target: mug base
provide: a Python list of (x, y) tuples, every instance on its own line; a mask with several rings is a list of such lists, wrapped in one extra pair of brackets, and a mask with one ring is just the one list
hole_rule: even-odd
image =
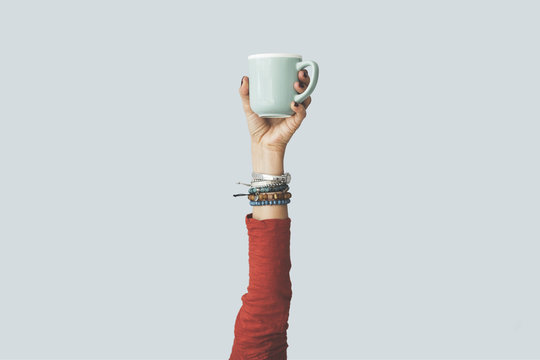
[(258, 115), (262, 118), (285, 118), (291, 116), (290, 114), (280, 114), (271, 113), (267, 114), (260, 114)]

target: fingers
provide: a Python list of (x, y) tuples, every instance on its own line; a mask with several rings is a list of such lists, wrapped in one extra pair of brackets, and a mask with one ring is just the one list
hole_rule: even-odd
[[(306, 89), (310, 82), (310, 78), (306, 69), (305, 69), (298, 71), (298, 75), (299, 81), (294, 82), (294, 89), (299, 93), (303, 93)], [(307, 109), (307, 108), (311, 102), (311, 97), (309, 97), (301, 104), (303, 104), (305, 109)]]
[(299, 93), (303, 93), (305, 90), (307, 86), (304, 83), (297, 81), (294, 84), (294, 89)]
[(305, 85), (306, 88), (308, 86), (310, 82), (310, 78), (306, 69), (305, 69), (298, 71), (298, 77), (301, 83)]
[(245, 113), (248, 117), (254, 114), (250, 106), (249, 93), (249, 79), (247, 76), (243, 76), (241, 80), (241, 84), (239, 89), (239, 93), (242, 101), (242, 105)]
[(310, 82), (310, 78), (307, 72), (307, 70), (303, 69), (298, 72), (298, 77), (299, 81), (294, 82), (294, 87), (297, 92), (301, 93), (305, 91)]
[(293, 133), (299, 128), (302, 122), (306, 116), (306, 110), (304, 105), (294, 102), (290, 104), (291, 108), (295, 113), (295, 114), (287, 118), (286, 119), (288, 127)]
[[(306, 109), (307, 109), (307, 108), (311, 102), (312, 100), (311, 101), (311, 96), (310, 96), (302, 103)], [(306, 89), (304, 89), (301, 91), (296, 90), (300, 93), (301, 93)], [(296, 89), (296, 86), (295, 87)]]

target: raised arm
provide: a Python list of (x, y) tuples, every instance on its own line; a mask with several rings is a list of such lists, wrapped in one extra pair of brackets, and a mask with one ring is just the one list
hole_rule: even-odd
[[(247, 293), (242, 296), (242, 306), (237, 316), (234, 329), (235, 337), (230, 360), (245, 359), (286, 359), (288, 319), (292, 291), (289, 273), (291, 267), (290, 254), (290, 228), (291, 220), (288, 216), (288, 205), (262, 205), (253, 206), (253, 211), (245, 217), (249, 240), (249, 283)], [(261, 118), (251, 110), (249, 103), (249, 79), (244, 76), (239, 90), (247, 120), (252, 142), (251, 150), (253, 171), (270, 175), (282, 175), (284, 171), (284, 158), (286, 145), (305, 117), (307, 107), (311, 101), (310, 97), (302, 104), (290, 103), (295, 114), (290, 117), (279, 119), (269, 119)], [(309, 82), (307, 71), (303, 70), (298, 73), (299, 80), (294, 85), (297, 92), (302, 93)]]

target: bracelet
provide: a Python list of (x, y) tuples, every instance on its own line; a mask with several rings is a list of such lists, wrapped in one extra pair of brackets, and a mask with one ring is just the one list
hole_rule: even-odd
[(290, 199), (293, 195), (289, 192), (271, 192), (273, 193), (252, 194), (248, 195), (248, 199), (251, 200), (255, 201), (272, 200), (277, 200)]
[(285, 199), (283, 200), (275, 200), (255, 201), (250, 201), (250, 205), (254, 206), (269, 205), (285, 205), (289, 203), (290, 203), (290, 199)]
[(290, 183), (291, 177), (291, 176), (288, 172), (283, 174), (284, 175), (272, 175), (255, 172), (252, 172), (252, 177), (253, 181), (262, 181), (266, 180), (271, 181), (276, 181), (283, 182), (287, 184)]
[(262, 180), (258, 181), (252, 181), (251, 183), (251, 187), (256, 187), (254, 188), (269, 186), (286, 185), (286, 183), (282, 181), (275, 181), (265, 180)]
[(245, 194), (239, 193), (241, 194), (233, 194), (234, 197), (241, 196), (248, 196), (251, 200), (255, 200), (257, 199), (251, 199), (257, 195), (270, 194), (275, 193), (282, 194), (280, 193), (285, 193), (289, 190), (289, 186), (287, 185), (280, 185), (278, 186), (273, 186), (258, 188), (251, 188), (249, 189), (249, 193)]
[(270, 192), (285, 191), (289, 190), (289, 186), (287, 185), (276, 185), (277, 186), (256, 187), (258, 188), (253, 187), (249, 189), (249, 194), (254, 194), (258, 192), (263, 192), (261, 193)]

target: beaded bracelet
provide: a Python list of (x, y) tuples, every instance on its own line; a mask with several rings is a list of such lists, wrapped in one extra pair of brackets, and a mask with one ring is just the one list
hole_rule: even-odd
[(286, 199), (282, 200), (274, 200), (254, 201), (250, 201), (250, 205), (252, 206), (271, 205), (284, 205), (290, 203), (290, 199)]
[(254, 194), (249, 194), (248, 197), (249, 200), (257, 201), (268, 200), (275, 200), (288, 199), (292, 197), (292, 194), (289, 192), (274, 192), (270, 193)]
[(286, 191), (289, 189), (289, 186), (285, 184), (285, 185), (270, 186), (266, 187), (258, 188), (253, 187), (249, 189), (249, 193), (252, 194), (254, 194), (258, 192), (266, 193), (267, 192)]

